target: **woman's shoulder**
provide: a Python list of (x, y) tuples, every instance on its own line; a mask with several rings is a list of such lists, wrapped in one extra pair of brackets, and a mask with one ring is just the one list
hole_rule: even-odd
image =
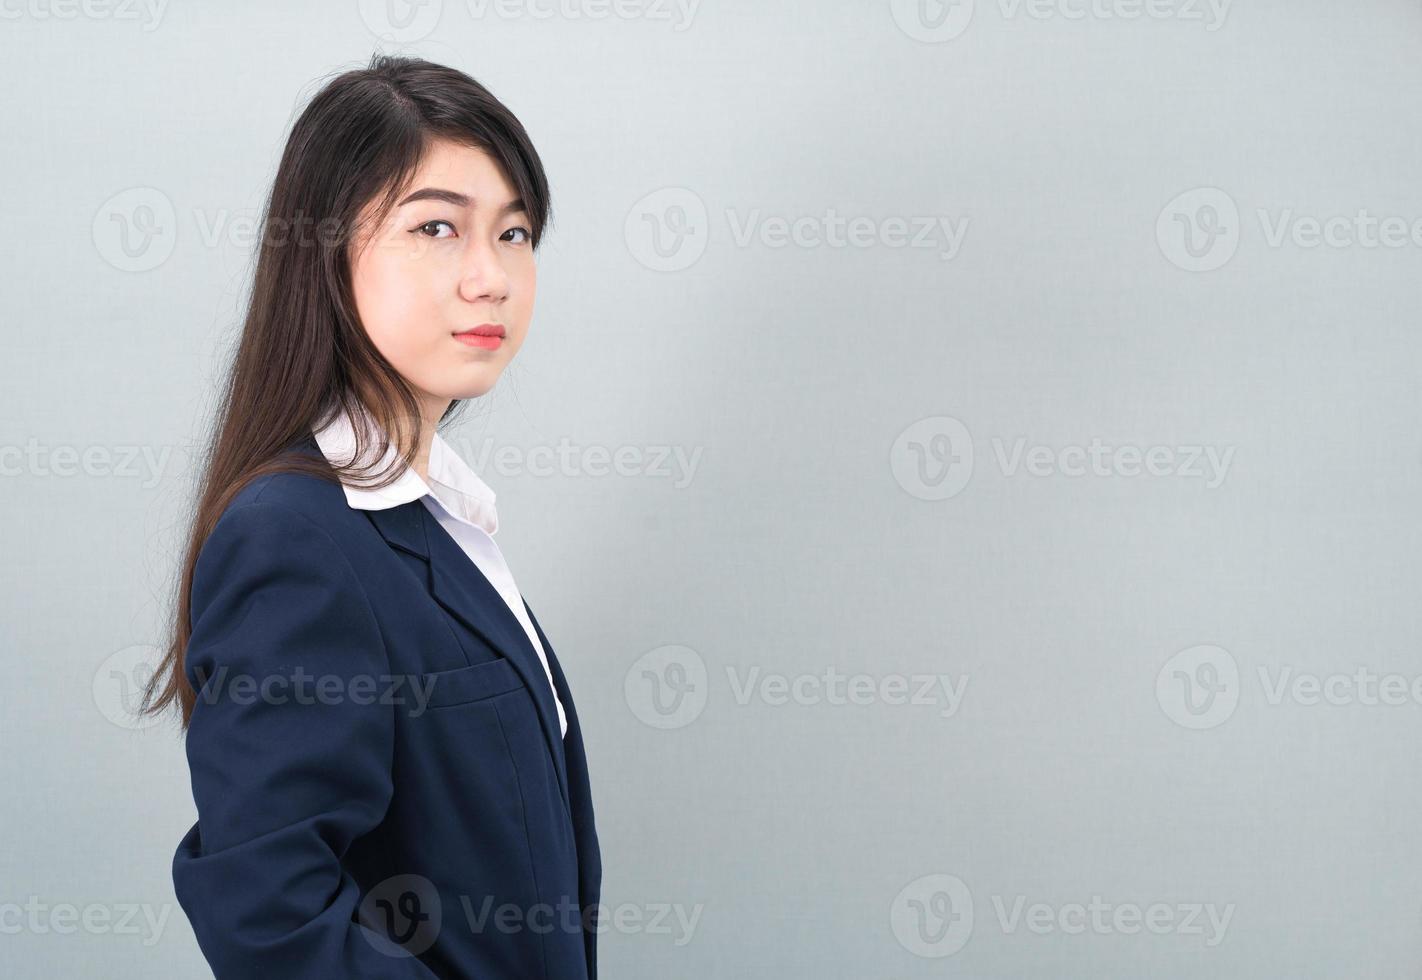
[(343, 490), (338, 481), (303, 472), (282, 471), (262, 475), (249, 481), (231, 499), (221, 513), (214, 528), (258, 525), (299, 526), (308, 531), (318, 529), (333, 540), (338, 540), (350, 531), (353, 512), (347, 504)]
[(340, 485), (306, 473), (280, 472), (259, 476), (242, 487), (226, 505), (201, 546), (194, 570), (193, 609), (202, 609), (224, 588), (248, 589), (279, 582), (322, 583), (333, 588), (349, 583), (354, 573), (353, 519), (361, 516), (349, 508)]

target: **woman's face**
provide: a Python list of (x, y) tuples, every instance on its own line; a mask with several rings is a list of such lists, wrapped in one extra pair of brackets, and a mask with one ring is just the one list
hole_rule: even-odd
[[(536, 270), (529, 218), (495, 160), (483, 151), (444, 140), (434, 142), (409, 187), (381, 227), (369, 229), (352, 261), (353, 292), (359, 316), (376, 349), (418, 390), (428, 419), (437, 420), (452, 399), (474, 398), (489, 392), (522, 345), (533, 310)], [(487, 324), (502, 328), (503, 337), (459, 338), (459, 334)]]

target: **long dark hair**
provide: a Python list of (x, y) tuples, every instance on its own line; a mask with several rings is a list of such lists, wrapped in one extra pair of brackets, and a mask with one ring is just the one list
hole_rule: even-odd
[[(490, 91), (464, 72), (420, 59), (376, 54), (365, 68), (337, 74), (312, 98), (292, 127), (267, 201), (251, 295), (238, 347), (220, 391), (220, 401), (203, 462), (166, 652), (144, 690), (139, 715), (157, 713), (176, 700), (185, 731), (197, 696), (184, 671), (185, 653), (192, 630), (190, 600), (193, 573), (201, 548), (232, 498), (252, 479), (276, 472), (302, 472), (330, 481), (352, 476), (366, 486), (385, 486), (415, 461), (423, 426), (416, 392), (371, 343), (357, 315), (351, 283), (351, 250), (358, 242), (360, 215), (370, 205), (369, 226), (379, 227), (416, 172), (431, 142), (441, 138), (485, 150), (499, 165), (525, 205), (535, 250), (550, 218), (549, 190), (541, 162), (521, 123)], [(385, 436), (372, 458), (378, 461), (393, 442), (400, 457), (377, 477), (290, 450), (337, 411), (367, 410)], [(455, 399), (439, 421), (446, 421), (462, 403)], [(355, 459), (362, 459), (368, 447), (359, 445)]]

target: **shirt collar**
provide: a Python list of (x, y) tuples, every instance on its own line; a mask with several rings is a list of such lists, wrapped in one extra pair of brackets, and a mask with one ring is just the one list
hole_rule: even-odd
[[(383, 510), (429, 496), (455, 517), (480, 527), (492, 536), (497, 530), (496, 494), (437, 432), (433, 435), (429, 455), (429, 485), (411, 468), (403, 465), (397, 479), (387, 486), (379, 488), (361, 487), (342, 480), (346, 500), (351, 508), (363, 510)], [(326, 459), (334, 465), (349, 466), (354, 461), (356, 448), (356, 424), (363, 424), (367, 434), (366, 451), (360, 462), (363, 467), (372, 457), (379, 443), (384, 441), (383, 430), (362, 406), (354, 418), (342, 408), (324, 425), (313, 431), (315, 440)], [(398, 461), (398, 453), (391, 444), (371, 473), (382, 473)]]

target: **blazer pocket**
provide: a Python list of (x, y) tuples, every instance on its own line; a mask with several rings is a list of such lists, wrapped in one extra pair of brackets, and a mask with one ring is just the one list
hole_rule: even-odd
[(508, 659), (500, 656), (492, 660), (452, 669), (422, 674), (422, 684), (429, 692), (427, 707), (431, 708), (475, 702), (523, 688), (523, 681)]

